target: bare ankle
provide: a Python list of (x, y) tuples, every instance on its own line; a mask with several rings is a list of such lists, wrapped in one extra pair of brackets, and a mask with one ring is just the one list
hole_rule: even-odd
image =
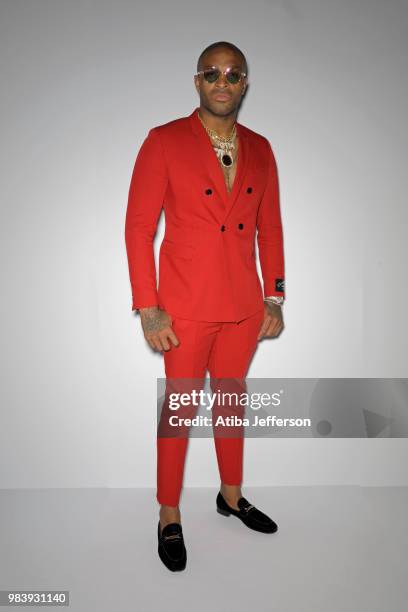
[(220, 491), (226, 502), (233, 507), (237, 507), (237, 501), (242, 497), (242, 493), (240, 485), (228, 485), (221, 483)]
[(161, 505), (160, 510), (160, 522), (162, 530), (167, 524), (174, 522), (181, 523), (181, 518), (179, 506), (175, 506)]

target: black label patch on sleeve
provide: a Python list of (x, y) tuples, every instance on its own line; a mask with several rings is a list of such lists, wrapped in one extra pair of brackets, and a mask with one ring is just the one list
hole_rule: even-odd
[(278, 291), (283, 292), (284, 290), (284, 279), (275, 279), (275, 291)]

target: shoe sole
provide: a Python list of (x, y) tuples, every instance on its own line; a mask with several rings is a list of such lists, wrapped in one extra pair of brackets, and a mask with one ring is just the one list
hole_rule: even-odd
[(217, 508), (217, 512), (225, 516), (230, 516), (231, 514), (231, 513), (225, 510), (221, 509), (218, 506)]

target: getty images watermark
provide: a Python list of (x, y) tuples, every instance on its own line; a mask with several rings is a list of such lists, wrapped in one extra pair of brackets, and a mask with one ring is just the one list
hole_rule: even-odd
[[(255, 413), (252, 421), (241, 414), (240, 408), (244, 407), (256, 411), (264, 407), (280, 406), (282, 389), (279, 393), (270, 394), (265, 392), (263, 393), (231, 392), (218, 390), (214, 392), (208, 392), (202, 389), (194, 389), (190, 392), (170, 392), (168, 396), (168, 409), (175, 412), (169, 415), (170, 425), (176, 427), (184, 425), (222, 426), (241, 425), (256, 427), (273, 426), (284, 426), (311, 427), (311, 418), (285, 418), (279, 417), (275, 414), (262, 417)], [(189, 417), (182, 416), (186, 407), (197, 408), (203, 406), (206, 411), (214, 412), (222, 406), (223, 410), (216, 417), (200, 415)], [(234, 414), (225, 414), (225, 407), (236, 409)]]
[(299, 379), (289, 378), (248, 379), (230, 378), (159, 378), (157, 382), (157, 432), (159, 437), (326, 437), (344, 438), (355, 437), (408, 437), (408, 379), (372, 378)]

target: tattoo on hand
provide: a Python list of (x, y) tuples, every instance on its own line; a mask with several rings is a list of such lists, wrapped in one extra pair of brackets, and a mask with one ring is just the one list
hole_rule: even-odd
[(141, 316), (143, 329), (145, 333), (154, 333), (159, 331), (168, 325), (168, 321), (165, 312), (156, 307), (146, 308), (141, 311)]

